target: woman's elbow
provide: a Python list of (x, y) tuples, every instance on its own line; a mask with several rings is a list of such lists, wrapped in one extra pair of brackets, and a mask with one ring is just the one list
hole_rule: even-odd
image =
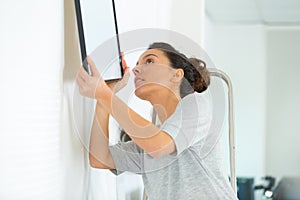
[(103, 167), (105, 166), (100, 163), (95, 161), (90, 160), (89, 165), (90, 163), (90, 167), (100, 169), (106, 169)]
[(90, 167), (100, 169), (109, 169), (109, 167), (105, 165), (93, 156), (94, 155), (89, 154), (89, 161)]
[(160, 133), (149, 139), (145, 141), (144, 140), (143, 146), (142, 148), (151, 156), (154, 158), (159, 158), (170, 154), (176, 151), (176, 147), (174, 141), (171, 137), (171, 136), (166, 133), (162, 131)]
[(113, 160), (111, 156), (111, 154), (109, 154), (103, 158), (99, 158), (99, 159), (94, 156), (90, 153), (89, 154), (89, 161), (90, 165), (92, 168), (105, 169), (115, 169), (115, 165)]
[(158, 150), (151, 152), (147, 153), (154, 158), (159, 158), (170, 154), (176, 151), (176, 149), (175, 145), (168, 145), (168, 146)]

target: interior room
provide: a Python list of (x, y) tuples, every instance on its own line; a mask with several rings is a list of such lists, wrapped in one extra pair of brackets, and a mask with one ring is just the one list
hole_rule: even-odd
[[(90, 1), (78, 0), (46, 0), (42, 1), (30, 0), (25, 1), (3, 0), (0, 4), (0, 56), (2, 61), (0, 79), (0, 199), (9, 200), (25, 199), (100, 200), (151, 200), (144, 177), (139, 173), (125, 172), (118, 175), (112, 173), (115, 168), (103, 169), (91, 166), (90, 150), (91, 146), (91, 133), (97, 100), (83, 96), (78, 79), (79, 71), (83, 66), (87, 67), (85, 72), (92, 69), (85, 56), (90, 56), (95, 62), (98, 70), (107, 82), (125, 77), (124, 58), (128, 66), (130, 77), (124, 89), (114, 95), (150, 123), (155, 125), (162, 119), (157, 117), (152, 105), (137, 96), (134, 88), (137, 62), (152, 42), (168, 42), (181, 50), (185, 55), (201, 57), (210, 73), (210, 85), (204, 94), (217, 112), (222, 156), (224, 170), (230, 188), (239, 200), (259, 200), (263, 199), (284, 200), (300, 200), (300, 194), (300, 128), (300, 78), (300, 0), (187, 0), (183, 1), (175, 0), (153, 1), (137, 0), (94, 0)], [(120, 131), (124, 128), (118, 117), (111, 114), (109, 118), (109, 145), (114, 145), (129, 140), (135, 142), (135, 137)], [(108, 71), (107, 65), (118, 72), (116, 77), (105, 79), (105, 73), (114, 75), (116, 71)], [(182, 199), (163, 195), (154, 199)], [(173, 183), (165, 180), (164, 184), (171, 188)], [(189, 199), (209, 199), (205, 197)], [(91, 77), (96, 73), (89, 71)], [(85, 32), (92, 26), (91, 32)], [(162, 124), (157, 127), (161, 130)]]

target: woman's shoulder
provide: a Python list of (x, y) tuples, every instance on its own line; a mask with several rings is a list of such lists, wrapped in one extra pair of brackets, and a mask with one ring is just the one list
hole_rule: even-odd
[(186, 96), (180, 100), (174, 112), (166, 121), (166, 122), (179, 123), (184, 121), (199, 118), (197, 119), (202, 119), (206, 118), (211, 119), (212, 113), (211, 104), (208, 98), (204, 95), (203, 95), (196, 92)]
[(211, 112), (211, 103), (207, 94), (205, 93), (201, 93), (195, 92), (186, 96), (182, 99), (181, 100), (178, 105), (178, 109), (186, 110), (199, 111), (203, 112), (203, 111), (207, 112)]

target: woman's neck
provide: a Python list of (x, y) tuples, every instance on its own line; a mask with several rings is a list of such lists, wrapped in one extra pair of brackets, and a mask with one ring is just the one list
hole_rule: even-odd
[(168, 92), (168, 94), (164, 93), (165, 94), (159, 94), (155, 95), (155, 99), (153, 99), (150, 101), (153, 106), (153, 107), (157, 114), (160, 122), (162, 123), (173, 114), (176, 108), (178, 103), (180, 100), (181, 99), (179, 95), (177, 95), (172, 92)]

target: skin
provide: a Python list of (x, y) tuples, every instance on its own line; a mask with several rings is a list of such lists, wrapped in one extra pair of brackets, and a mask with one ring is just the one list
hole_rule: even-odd
[[(111, 83), (107, 84), (100, 75), (91, 59), (88, 58), (88, 62), (91, 68), (93, 76), (89, 76), (84, 69), (80, 67), (76, 81), (77, 81), (81, 95), (96, 99), (97, 103), (90, 142), (90, 166), (98, 168), (111, 169), (115, 168), (111, 155), (108, 148), (108, 123), (109, 115), (112, 115), (115, 119), (137, 145), (153, 157), (156, 158), (175, 152), (176, 148), (173, 140), (169, 135), (158, 128), (151, 122), (145, 119), (130, 108), (114, 94), (116, 92), (126, 85), (129, 76), (127, 64), (123, 66), (126, 72), (123, 79), (117, 83)], [(151, 49), (143, 53), (140, 57), (136, 65), (132, 70), (135, 76), (134, 82), (136, 88), (135, 92), (136, 96), (151, 103), (154, 107), (158, 115), (160, 122), (163, 123), (174, 112), (177, 105), (180, 100), (179, 88), (183, 74), (183, 69), (174, 69), (170, 67), (170, 63), (168, 59), (161, 50)]]
[(179, 90), (180, 82), (184, 72), (180, 69), (177, 70), (170, 67), (170, 63), (168, 59), (162, 51), (156, 49), (148, 50), (141, 55), (137, 64), (133, 69), (133, 72), (135, 76), (135, 95), (141, 99), (149, 101), (155, 108), (159, 118), (161, 122), (164, 122), (174, 111), (180, 99), (180, 95)]

